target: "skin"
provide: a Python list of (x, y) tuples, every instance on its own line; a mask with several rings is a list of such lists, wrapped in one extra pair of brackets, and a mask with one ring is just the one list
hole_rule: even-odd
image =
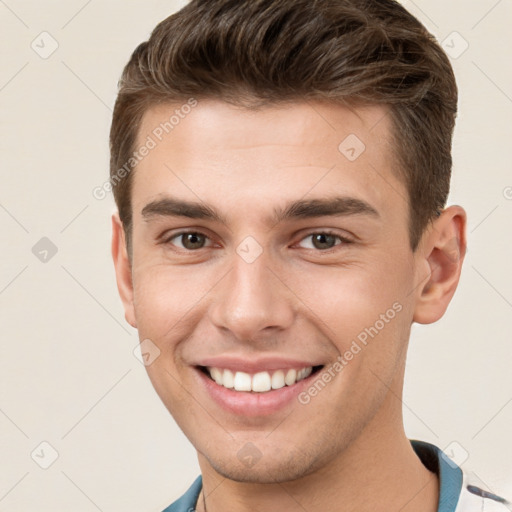
[[(458, 206), (448, 207), (426, 230), (415, 253), (411, 250), (408, 234), (409, 211), (406, 188), (395, 173), (389, 119), (382, 105), (353, 109), (321, 102), (295, 103), (250, 111), (213, 100), (203, 100), (136, 166), (133, 177), (133, 253), (131, 262), (125, 247), (125, 234), (117, 213), (113, 215), (112, 250), (119, 290), (127, 321), (139, 331), (140, 340), (150, 338), (162, 353), (146, 370), (157, 393), (197, 451), (205, 490), (197, 505), (197, 510), (220, 511), (325, 511), (342, 502), (344, 511), (371, 511), (436, 512), (440, 486), (436, 476), (425, 468), (412, 449), (404, 431), (401, 400), (406, 353), (412, 322), (431, 323), (442, 317), (458, 284), (465, 247), (466, 212)], [(228, 354), (249, 358), (264, 354), (291, 357), (330, 365), (346, 352), (362, 330), (373, 325), (396, 302), (402, 309), (307, 405), (297, 401), (266, 417), (244, 417), (221, 409), (198, 384), (194, 366), (199, 358)], [(342, 196), (363, 200), (379, 214), (354, 214), (285, 220), (277, 223), (269, 219), (274, 209), (299, 199), (323, 199)], [(168, 196), (211, 206), (226, 221), (159, 215), (144, 218), (141, 211), (148, 204)], [(173, 113), (178, 105), (161, 105), (146, 111), (139, 134), (140, 142)], [(356, 134), (367, 148), (355, 161), (349, 161), (337, 148), (349, 134)], [(247, 236), (252, 236), (264, 250), (256, 260), (248, 264), (235, 250)], [(262, 457), (249, 469), (236, 455), (249, 442), (256, 446)], [(181, 236), (172, 236), (183, 231), (204, 233), (204, 248), (187, 249)], [(332, 249), (316, 248), (311, 235), (327, 231), (348, 241), (335, 238)]]

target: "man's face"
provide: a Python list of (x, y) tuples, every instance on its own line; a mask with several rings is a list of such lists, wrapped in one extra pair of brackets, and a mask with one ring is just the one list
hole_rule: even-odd
[[(138, 163), (133, 176), (133, 296), (126, 308), (126, 317), (139, 331), (140, 340), (149, 339), (161, 352), (146, 369), (157, 393), (198, 452), (202, 463), (235, 480), (269, 482), (295, 479), (329, 463), (362, 436), (378, 436), (378, 430), (391, 427), (399, 416), (403, 366), (418, 286), (426, 275), (409, 245), (407, 193), (394, 168), (389, 119), (383, 107), (348, 108), (320, 103), (301, 103), (250, 111), (214, 101), (201, 101)], [(149, 110), (143, 118), (138, 146), (169, 118), (180, 105), (167, 105)], [(307, 368), (299, 374), (297, 383), (293, 371)]]

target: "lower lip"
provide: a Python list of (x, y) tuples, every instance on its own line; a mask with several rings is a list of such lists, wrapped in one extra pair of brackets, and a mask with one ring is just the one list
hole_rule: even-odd
[(210, 397), (220, 406), (224, 409), (232, 413), (249, 417), (266, 416), (276, 413), (292, 403), (302, 391), (310, 385), (310, 379), (315, 378), (318, 372), (313, 374), (291, 386), (286, 385), (282, 388), (261, 393), (255, 392), (241, 392), (226, 388), (218, 384), (210, 378), (201, 370), (196, 368), (196, 372)]

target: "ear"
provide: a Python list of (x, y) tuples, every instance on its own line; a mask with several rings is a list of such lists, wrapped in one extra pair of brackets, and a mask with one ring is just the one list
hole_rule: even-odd
[(418, 278), (422, 280), (418, 293), (413, 319), (416, 323), (427, 324), (432, 323), (440, 319), (444, 314), (453, 296), (459, 281), (462, 265), (466, 251), (467, 244), (466, 237), (466, 212), (459, 206), (451, 206), (443, 211), (426, 231), (418, 249), (418, 257), (422, 261), (416, 267), (425, 273)]
[(131, 263), (129, 259), (126, 247), (126, 241), (124, 228), (117, 211), (112, 216), (112, 246), (111, 246), (116, 276), (118, 290), (125, 310), (125, 319), (132, 327), (137, 328), (133, 300), (133, 288), (131, 268)]

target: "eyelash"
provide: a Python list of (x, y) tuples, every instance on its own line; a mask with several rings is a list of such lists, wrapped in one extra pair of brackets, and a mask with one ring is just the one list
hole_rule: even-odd
[[(342, 243), (337, 243), (332, 247), (324, 250), (307, 248), (306, 250), (312, 250), (319, 253), (330, 253), (335, 250), (337, 247), (350, 244), (354, 242), (352, 239), (343, 236), (329, 230), (311, 231), (299, 240), (299, 243), (306, 239), (315, 235), (323, 234), (324, 235), (332, 236), (338, 239)], [(172, 245), (171, 240), (187, 234), (193, 234), (202, 236), (211, 241), (211, 238), (206, 234), (200, 231), (192, 231), (183, 231), (173, 234), (162, 241), (163, 243)], [(208, 246), (193, 250), (178, 248), (181, 251), (190, 253), (197, 252), (202, 249), (208, 248)]]

